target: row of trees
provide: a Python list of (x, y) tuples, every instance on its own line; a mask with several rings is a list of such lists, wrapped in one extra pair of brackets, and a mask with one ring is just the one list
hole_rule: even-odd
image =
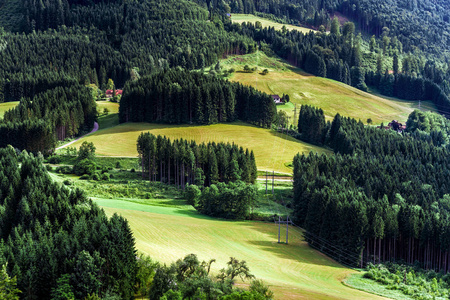
[(7, 265), (7, 271), (11, 277), (17, 277), (17, 287), (21, 292), (21, 297), (28, 299), (62, 299), (62, 297), (82, 299), (91, 294), (115, 296), (124, 299), (132, 299), (134, 295), (134, 285), (136, 281), (136, 253), (133, 236), (126, 220), (117, 215), (107, 218), (104, 212), (79, 190), (70, 191), (52, 180), (43, 166), (41, 157), (35, 157), (24, 152), (17, 154), (12, 147), (0, 149), (0, 224), (0, 265)]
[(121, 122), (131, 121), (136, 122), (154, 122), (211, 124), (219, 122), (230, 122), (238, 119), (266, 127), (270, 126), (276, 114), (276, 108), (273, 100), (269, 95), (260, 92), (253, 88), (222, 80), (215, 76), (205, 75), (201, 73), (175, 69), (170, 69), (126, 84), (120, 105), (119, 117)]
[(92, 128), (97, 117), (96, 104), (90, 92), (90, 89), (81, 85), (75, 84), (70, 86), (53, 88), (40, 93), (31, 98), (25, 98), (14, 108), (8, 111), (4, 114), (4, 118), (0, 121), (0, 135), (3, 137), (0, 142), (0, 147), (4, 147), (9, 144), (20, 149), (26, 149), (33, 152), (47, 152), (54, 149), (56, 139), (63, 140), (67, 137), (76, 136), (81, 130), (88, 130)]
[(197, 145), (195, 141), (179, 140), (172, 141), (166, 137), (158, 136), (148, 133), (142, 133), (137, 140), (137, 148), (141, 162), (143, 179), (146, 173), (150, 181), (158, 181), (169, 183), (173, 183), (184, 189), (187, 183), (202, 186), (207, 186), (221, 182), (227, 182), (241, 180), (248, 183), (254, 183), (257, 177), (257, 172), (254, 154), (234, 144), (216, 143), (201, 144)]
[[(439, 132), (445, 130), (448, 125), (431, 125), (445, 122), (441, 117), (431, 119), (415, 111), (410, 117), (408, 123), (411, 132), (403, 136), (394, 131), (365, 127), (361, 122), (336, 115), (332, 123), (323, 127), (321, 135), (323, 143), (333, 148), (337, 155), (331, 156), (313, 154), (307, 155), (297, 155), (294, 159), (294, 202), (296, 219), (309, 233), (307, 237), (312, 245), (348, 264), (358, 265), (363, 261), (381, 261), (401, 259), (410, 263), (418, 260), (427, 268), (450, 271), (450, 242), (449, 238), (450, 226), (449, 186), (447, 180), (450, 167), (448, 142), (439, 142)], [(311, 120), (315, 119), (322, 120), (319, 109), (309, 108), (304, 111)], [(308, 129), (318, 135), (316, 125), (307, 126), (302, 125), (302, 137)]]

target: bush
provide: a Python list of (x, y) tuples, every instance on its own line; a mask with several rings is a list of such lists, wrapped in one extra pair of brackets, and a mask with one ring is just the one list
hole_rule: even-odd
[(91, 177), (87, 174), (84, 174), (78, 179), (83, 180), (87, 180)]
[(122, 167), (121, 163), (118, 161), (117, 161), (115, 166), (117, 169), (121, 169)]
[(72, 172), (72, 168), (68, 166), (63, 166), (56, 168), (56, 172), (62, 174), (71, 174)]
[(48, 163), (53, 164), (59, 164), (61, 161), (61, 157), (56, 155), (52, 156), (50, 156), (47, 160)]
[(133, 167), (130, 171), (131, 173), (135, 173), (135, 169)]
[(189, 205), (196, 206), (201, 193), (200, 189), (195, 185), (187, 185), (185, 192), (185, 198), (187, 201)]
[(109, 181), (110, 179), (110, 174), (108, 173), (103, 173), (101, 176), (101, 180), (105, 181)]
[(86, 174), (90, 175), (94, 174), (97, 168), (97, 165), (92, 160), (88, 159), (82, 159), (82, 160), (78, 162), (74, 165), (73, 170), (75, 174), (80, 176), (81, 175)]
[(72, 185), (72, 181), (68, 179), (65, 179), (63, 182), (64, 185), (68, 186)]
[(100, 173), (95, 172), (97, 173), (94, 173), (91, 177), (92, 180), (99, 181), (101, 178), (99, 174)]
[(48, 171), (50, 172), (53, 171), (53, 169), (50, 165), (46, 165), (47, 172)]

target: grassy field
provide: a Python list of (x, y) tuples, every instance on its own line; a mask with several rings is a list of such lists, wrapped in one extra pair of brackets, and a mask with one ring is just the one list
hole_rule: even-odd
[(10, 102), (0, 103), (0, 118), (3, 118), (5, 112), (12, 108), (13, 108), (19, 104), (19, 101), (13, 101), (15, 102)]
[[(104, 208), (108, 215), (118, 213), (128, 219), (136, 240), (136, 246), (139, 251), (149, 255), (154, 259), (168, 264), (190, 253), (196, 253), (202, 261), (214, 258), (218, 261), (213, 266), (213, 273), (224, 266), (231, 256), (241, 259), (246, 260), (253, 274), (268, 283), (278, 299), (380, 299), (379, 297), (352, 289), (342, 284), (342, 279), (355, 272), (341, 266), (308, 246), (303, 240), (299, 230), (290, 228), (289, 244), (277, 244), (277, 237), (278, 228), (275, 224), (247, 221), (234, 222), (209, 218), (198, 214), (192, 207), (177, 205), (170, 207), (152, 206), (120, 200), (98, 199), (94, 200)], [(283, 229), (281, 239), (285, 241), (285, 234)]]
[(314, 30), (309, 28), (292, 25), (279, 23), (263, 18), (250, 14), (231, 14), (231, 20), (232, 22), (241, 24), (243, 22), (249, 22), (254, 24), (257, 21), (261, 22), (261, 24), (263, 28), (268, 27), (274, 27), (275, 30), (281, 30), (284, 25), (288, 30), (296, 30), (302, 32), (307, 33), (311, 31), (316, 31)]
[(143, 132), (150, 132), (156, 135), (164, 135), (174, 139), (181, 139), (195, 140), (199, 143), (213, 141), (235, 143), (244, 148), (248, 148), (254, 151), (255, 156), (258, 169), (263, 170), (273, 170), (277, 172), (291, 173), (293, 171), (285, 165), (291, 162), (295, 154), (302, 152), (330, 152), (322, 148), (301, 142), (289, 136), (266, 129), (264, 129), (241, 122), (236, 122), (225, 124), (218, 124), (206, 126), (175, 125), (140, 123), (127, 123), (107, 129), (101, 130), (71, 145), (78, 148), (84, 140), (95, 143), (96, 155), (117, 156), (137, 156), (136, 143), (138, 136)]
[[(291, 66), (280, 59), (266, 56), (262, 51), (253, 54), (230, 57), (221, 61), (221, 65), (223, 69), (233, 68), (237, 71), (231, 75), (230, 80), (249, 85), (269, 94), (289, 94), (292, 103), (289, 107), (278, 106), (278, 109), (285, 109), (293, 121), (293, 106), (297, 104), (297, 114), (300, 105), (305, 104), (321, 107), (324, 111), (327, 119), (331, 120), (336, 113), (357, 119), (361, 119), (364, 123), (370, 117), (375, 124), (390, 122), (394, 119), (405, 122), (409, 114), (418, 106), (418, 102), (401, 100), (394, 98), (386, 98), (370, 94), (336, 81), (311, 75)], [(259, 71), (252, 73), (241, 72), (245, 64), (251, 67), (257, 67)], [(430, 101), (422, 101), (422, 104), (430, 108), (434, 107)], [(268, 69), (269, 73), (265, 76), (260, 73), (264, 69)]]

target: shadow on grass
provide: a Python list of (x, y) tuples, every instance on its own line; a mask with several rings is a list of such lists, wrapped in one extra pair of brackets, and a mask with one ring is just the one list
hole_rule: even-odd
[(304, 239), (303, 235), (303, 231), (290, 225), (289, 228), (289, 235), (288, 244), (286, 244), (286, 226), (282, 225), (280, 229), (280, 243), (278, 243), (278, 225), (274, 225), (272, 230), (268, 232), (266, 227), (256, 226), (255, 223), (249, 223), (248, 226), (253, 230), (261, 232), (269, 235), (272, 241), (248, 241), (249, 244), (268, 252), (272, 253), (281, 258), (296, 261), (301, 263), (336, 268), (346, 268), (324, 254), (310, 247)]

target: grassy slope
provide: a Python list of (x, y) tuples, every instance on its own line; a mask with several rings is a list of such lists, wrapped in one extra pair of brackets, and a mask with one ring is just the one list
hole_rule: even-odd
[[(119, 124), (118, 111), (119, 113), (119, 104), (117, 103), (106, 101), (97, 101), (97, 111), (98, 111), (100, 115), (98, 119), (99, 127), (101, 129), (103, 129), (115, 126)], [(106, 107), (109, 111), (110, 112), (106, 115), (103, 114), (103, 111)]]
[[(410, 112), (417, 107), (418, 102), (400, 100), (393, 98), (388, 99), (367, 93), (333, 80), (313, 76), (291, 66), (280, 59), (269, 57), (261, 52), (247, 55), (230, 57), (220, 62), (223, 69), (235, 68), (236, 72), (231, 75), (230, 80), (249, 85), (269, 94), (289, 94), (291, 101), (295, 104), (306, 104), (321, 107), (329, 121), (338, 112), (342, 115), (360, 119), (364, 122), (369, 118), (376, 124), (389, 122), (394, 119), (405, 121)], [(251, 67), (257, 67), (259, 72), (249, 73), (240, 72), (245, 64)], [(293, 117), (293, 106), (284, 108)], [(258, 73), (267, 68), (269, 72), (266, 76)], [(432, 102), (425, 101), (426, 105), (433, 107)], [(281, 105), (277, 108), (283, 109)]]
[[(277, 226), (273, 224), (246, 221), (234, 222), (213, 219), (199, 215), (191, 208), (181, 207), (157, 207), (115, 200), (97, 199), (97, 203), (103, 206), (109, 216), (116, 212), (127, 218), (136, 238), (136, 245), (139, 250), (164, 263), (169, 263), (190, 253), (197, 253), (200, 259), (205, 260), (216, 257), (217, 261), (213, 266), (213, 272), (224, 266), (230, 256), (246, 260), (253, 274), (258, 278), (267, 282), (275, 292), (277, 299), (377, 299), (377, 296), (366, 294), (344, 286), (341, 282), (352, 271), (343, 267), (311, 248), (303, 241), (299, 230), (290, 229), (289, 241), (288, 245), (277, 243)], [(283, 230), (282, 239), (286, 238)]]
[(0, 103), (0, 118), (2, 118), (3, 117), (5, 112), (8, 110), (13, 108), (19, 104), (19, 101), (14, 101), (16, 102), (10, 102)]
[(284, 25), (288, 30), (295, 30), (307, 33), (311, 31), (315, 31), (315, 30), (303, 27), (293, 25), (285, 24), (278, 23), (273, 21), (250, 14), (231, 14), (231, 18), (232, 22), (241, 24), (243, 22), (249, 22), (254, 24), (257, 21), (261, 22), (262, 27), (274, 27), (276, 31), (277, 30), (281, 30)]
[(225, 124), (218, 124), (206, 126), (174, 125), (139, 123), (130, 123), (122, 124), (118, 126), (99, 131), (73, 144), (77, 148), (86, 140), (95, 144), (97, 154), (111, 156), (137, 156), (136, 143), (137, 139), (141, 132), (145, 132), (149, 131), (156, 135), (164, 135), (173, 139), (177, 139), (181, 138), (190, 140), (195, 139), (197, 143), (213, 141), (235, 143), (244, 148), (248, 148), (254, 150), (256, 160), (258, 169), (292, 173), (291, 169), (285, 166), (285, 163), (291, 162), (294, 155), (299, 152), (308, 152), (312, 151), (323, 152), (328, 152), (322, 148), (301, 142), (291, 137), (265, 129), (239, 122)]

